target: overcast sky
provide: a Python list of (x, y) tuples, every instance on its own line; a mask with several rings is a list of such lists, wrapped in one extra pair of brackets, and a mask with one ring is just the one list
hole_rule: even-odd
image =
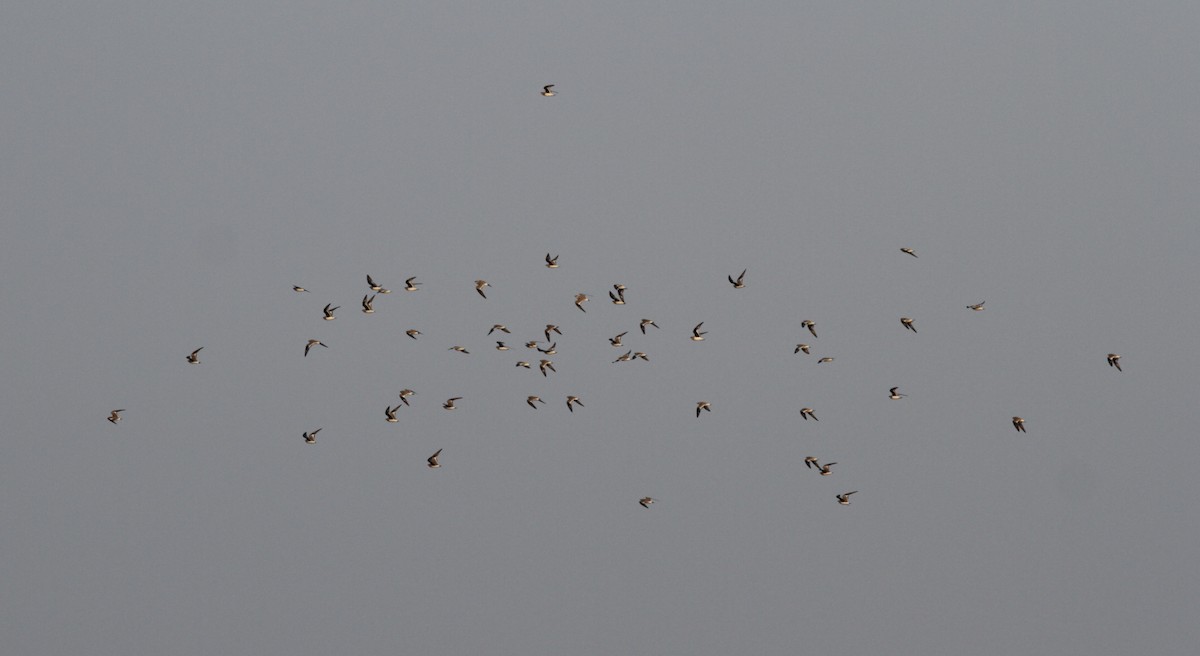
[[(12, 3), (0, 11), (0, 301), (0, 589), (0, 630), (7, 653), (31, 655), (398, 654), (442, 655), (783, 654), (1194, 654), (1200, 650), (1196, 404), (1200, 215), (1200, 10), (1195, 3), (1033, 2), (241, 2)], [(525, 349), (550, 322), (562, 326), (555, 356)], [(367, 273), (393, 291), (360, 313)], [(383, 413), (404, 387), (418, 392), (392, 425)], [(804, 468), (805, 456), (838, 463), (829, 477)], [(628, 349), (647, 352), (650, 361), (611, 362)], [(606, 300), (615, 283), (627, 285), (624, 307)], [(543, 378), (536, 362), (548, 356), (558, 370)], [(321, 321), (324, 304), (340, 305), (336, 321)], [(726, 281), (748, 268), (744, 290)], [(308, 338), (328, 344), (303, 357)], [(687, 339), (703, 320), (706, 340)]]

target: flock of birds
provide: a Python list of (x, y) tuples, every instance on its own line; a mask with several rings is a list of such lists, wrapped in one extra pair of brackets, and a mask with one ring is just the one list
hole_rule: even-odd
[[(548, 323), (543, 330), (545, 346), (540, 340), (527, 341), (525, 347), (545, 355), (556, 355), (557, 343), (551, 335), (563, 335), (558, 325)], [(371, 294), (365, 294), (361, 301), (361, 312), (368, 315), (376, 313), (373, 304), (378, 295), (393, 293), (378, 283), (369, 274), (365, 277)], [(404, 406), (410, 406), (409, 399), (417, 393), (413, 389), (404, 389), (399, 392), (399, 404), (385, 407), (385, 419), (389, 424), (398, 422), (397, 412)], [(820, 463), (817, 457), (805, 457), (805, 466), (823, 476), (830, 476), (835, 462)], [(614, 284), (608, 295), (613, 305), (625, 305), (626, 285)], [(649, 361), (646, 352), (629, 350), (615, 359), (613, 363), (627, 362), (639, 359)], [(745, 268), (736, 278), (732, 274), (726, 277), (735, 290), (747, 287)], [(543, 357), (537, 365), (544, 378), (556, 370), (552, 360)], [(341, 307), (328, 303), (322, 309), (322, 320), (331, 321), (337, 318), (335, 314)], [(704, 341), (707, 331), (701, 330), (705, 322), (700, 322), (691, 331), (690, 340), (697, 342)], [(426, 459), (429, 470), (442, 468), (439, 458), (443, 451), (439, 449)], [(586, 407), (578, 395), (568, 395), (565, 403), (572, 414), (576, 407)], [(591, 300), (588, 294), (579, 293), (575, 295), (574, 306), (586, 314), (585, 303)], [(421, 284), (415, 276), (405, 279), (403, 291), (417, 292)], [(486, 289), (492, 285), (483, 279), (474, 281), (475, 290), (482, 298), (487, 299)], [(703, 400), (697, 402), (695, 412), (697, 419), (705, 412), (712, 412), (712, 403)], [(654, 320), (642, 318), (637, 326), (644, 336), (648, 327), (662, 329)], [(546, 253), (544, 267), (551, 269), (559, 269), (559, 256)], [(201, 365), (199, 355), (204, 347), (199, 347), (184, 358), (188, 364)], [(314, 444), (323, 427), (302, 433), (305, 443)], [(307, 357), (314, 346), (329, 347), (318, 339), (308, 339), (302, 356)], [(835, 495), (837, 503), (850, 506), (850, 496), (859, 493), (855, 490)], [(1106, 356), (1108, 365), (1122, 372), (1119, 354), (1111, 353)], [(816, 322), (804, 319), (799, 325), (817, 339)], [(803, 420), (819, 421), (812, 407), (802, 407), (800, 413)], [(1025, 419), (1015, 415), (1011, 420), (1015, 431), (1026, 433)], [(900, 321), (904, 329), (916, 333), (915, 319), (901, 316)], [(502, 324), (494, 324), (487, 334), (511, 334), (510, 328)], [(607, 339), (613, 347), (622, 348), (626, 331)], [(525, 402), (532, 408), (547, 404), (540, 396), (530, 395)], [(126, 409), (111, 410), (108, 421), (117, 425)], [(442, 404), (443, 409), (450, 411), (457, 409), (455, 403), (464, 397), (451, 397)], [(795, 344), (794, 354), (811, 354), (809, 343)], [(889, 389), (889, 399), (900, 400), (908, 396), (899, 392), (899, 386)], [(647, 509), (658, 500), (646, 495), (637, 502)], [(552, 84), (543, 87), (542, 96), (551, 97), (557, 95)], [(977, 312), (985, 310), (985, 300), (965, 307)], [(423, 333), (416, 329), (408, 329), (405, 334), (416, 341)], [(463, 354), (471, 353), (464, 346), (456, 345), (447, 349)], [(496, 341), (496, 350), (503, 351), (511, 350), (505, 341)], [(913, 248), (903, 247), (900, 251), (917, 259), (917, 254)], [(306, 287), (296, 285), (291, 288), (297, 293), (312, 293)], [(520, 360), (515, 366), (532, 369), (530, 361)], [(818, 364), (832, 362), (834, 357), (818, 358)]]

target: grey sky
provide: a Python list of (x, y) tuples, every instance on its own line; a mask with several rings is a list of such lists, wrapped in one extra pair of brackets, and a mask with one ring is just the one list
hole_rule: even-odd
[[(0, 10), (0, 217), (0, 366), (0, 589), (0, 631), (8, 652), (24, 654), (848, 654), (1194, 654), (1200, 646), (1195, 428), (1197, 289), (1200, 11), (1193, 3), (675, 2), (483, 3), (19, 3)], [(524, 344), (549, 323), (561, 324), (555, 374), (543, 379)], [(618, 364), (606, 339), (620, 332), (652, 360)], [(394, 291), (359, 313), (367, 273)], [(393, 425), (383, 415), (405, 386), (418, 392)], [(828, 478), (803, 468), (808, 455), (840, 463)], [(508, 323), (510, 352), (495, 352), (491, 324)], [(612, 283), (628, 285), (626, 307), (607, 303)], [(747, 268), (747, 288), (735, 291), (724, 278)], [(686, 339), (699, 320), (710, 333), (702, 344)], [(441, 470), (426, 470), (425, 458), (442, 447)], [(334, 322), (320, 320), (327, 302), (343, 306)], [(1121, 353), (1124, 373), (1105, 366), (1107, 352)], [(571, 305), (578, 292), (592, 295), (585, 315)], [(485, 301), (472, 289), (475, 278), (492, 282)], [(578, 394), (587, 406), (568, 413), (565, 395)], [(103, 420), (112, 408), (128, 409), (118, 426)], [(561, 255), (559, 270), (542, 267), (545, 252)], [(455, 413), (439, 408), (449, 396), (465, 397)], [(416, 275), (422, 291), (403, 293), (403, 279)], [(799, 407), (813, 406), (821, 421), (801, 421)], [(330, 346), (301, 357), (310, 337)], [(641, 317), (663, 326), (642, 337)], [(858, 489), (848, 508), (833, 496)], [(198, 367), (183, 359), (203, 345)], [(315, 446), (300, 434), (321, 427)]]

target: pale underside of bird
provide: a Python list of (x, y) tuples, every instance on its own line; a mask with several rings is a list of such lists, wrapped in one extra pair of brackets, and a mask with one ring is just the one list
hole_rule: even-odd
[(515, 366), (530, 369), (531, 367), (530, 363), (526, 361), (518, 361)]
[(409, 405), (408, 398), (416, 394), (414, 390), (408, 389), (404, 389), (399, 392), (399, 397), (404, 405)]
[(850, 505), (849, 497), (852, 495), (857, 493), (857, 491), (852, 491), (842, 494), (836, 495), (839, 504), (844, 505)]
[(306, 443), (311, 444), (316, 443), (316, 435), (324, 429), (319, 427), (318, 429), (304, 433), (303, 437)]
[(552, 90), (556, 85), (554, 84), (544, 85), (541, 95), (546, 97), (550, 97), (554, 96), (558, 93)]
[(406, 279), (405, 284), (405, 291), (410, 291), (410, 292), (418, 290), (418, 286), (423, 283), (416, 282), (416, 276)]
[(114, 424), (115, 424), (122, 420), (120, 413), (125, 412), (125, 409), (118, 409), (110, 411), (110, 415), (107, 417), (107, 420)]
[(538, 349), (538, 342), (536, 341), (528, 341), (530, 342), (526, 342), (525, 347), (529, 349)]
[(576, 396), (567, 396), (566, 403), (569, 411), (573, 412), (573, 406), (577, 405), (581, 407), (585, 407), (581, 400)]
[(899, 249), (901, 250), (901, 251), (914, 257), (914, 258), (918, 257), (915, 252), (912, 248), (903, 247)]
[(323, 319), (328, 321), (336, 319), (333, 312), (341, 308), (338, 306), (332, 306), (332, 304), (328, 304), (324, 307), (323, 312), (324, 316)]
[(552, 257), (548, 252), (545, 257), (546, 262), (545, 267), (553, 269), (559, 267), (558, 262), (559, 257), (560, 256), (556, 255)]
[(480, 296), (486, 299), (486, 295), (484, 292), (484, 288), (492, 286), (486, 281), (484, 280), (475, 280), (475, 287)]
[(833, 357), (823, 357), (818, 360), (818, 363), (826, 363), (835, 361)]
[(329, 347), (317, 339), (312, 339), (308, 340), (305, 348), (304, 355), (306, 357), (313, 346), (320, 346), (325, 348)]
[(364, 295), (362, 302), (362, 312), (365, 314), (372, 314), (376, 311), (373, 308), (373, 301), (375, 300), (375, 296), (373, 295), (370, 296)]
[(696, 417), (699, 417), (702, 411), (711, 412), (711, 403), (706, 401), (702, 401), (697, 403), (696, 412)]
[(979, 302), (981, 303), (965, 306), (969, 309), (976, 311), (981, 311), (985, 310), (984, 305), (986, 301)]
[(809, 320), (805, 320), (801, 322), (801, 328), (807, 328), (812, 335), (817, 339), (817, 334), (815, 330), (815, 322)]
[(368, 285), (371, 290), (380, 294), (389, 294), (392, 292), (389, 290), (384, 288), (373, 280), (369, 274), (367, 276)]
[(556, 348), (556, 342), (552, 342), (551, 344), (544, 349), (539, 346), (536, 350), (544, 354), (552, 355), (557, 353)]
[(580, 293), (576, 295), (574, 303), (577, 308), (582, 311), (586, 313), (586, 309), (583, 307), (582, 303), (590, 300), (590, 297), (586, 294)]
[(310, 291), (301, 286), (293, 286), (293, 290), (296, 292), (308, 292)]
[(610, 343), (613, 347), (623, 347), (622, 339), (628, 332), (623, 332), (609, 339)]
[(908, 395), (904, 394), (898, 393), (898, 387), (894, 387), (889, 389), (889, 398), (894, 399), (900, 399)]
[(614, 291), (607, 292), (613, 304), (619, 305), (623, 305), (626, 303), (624, 294), (626, 286), (618, 283), (613, 285)]
[(639, 327), (642, 333), (642, 334), (646, 334), (646, 326), (654, 326), (657, 330), (661, 328), (656, 324), (654, 320), (648, 319), (641, 319)]
[(403, 406), (397, 405), (394, 407), (388, 406), (385, 411), (386, 417), (386, 421), (390, 423), (394, 423), (398, 422), (398, 417), (397, 419), (396, 412)]
[(613, 363), (624, 362), (629, 361), (633, 359), (632, 351), (631, 350), (626, 353), (619, 356)]
[(914, 319), (906, 317), (902, 317), (900, 320), (902, 324), (906, 329), (910, 330), (915, 333), (917, 333), (914, 323)]
[(813, 463), (818, 470), (819, 474), (823, 476), (827, 476), (831, 475), (831, 467), (839, 463), (836, 462), (829, 462), (823, 465)]
[(511, 332), (505, 325), (501, 324), (496, 324), (488, 331), (488, 335), (491, 335), (494, 331), (498, 330), (507, 334), (510, 334)]
[[(555, 333), (561, 336), (562, 334), (560, 329), (558, 325), (547, 324), (544, 331), (545, 341), (549, 342), (551, 338), (550, 337), (551, 332)], [(536, 342), (531, 342), (532, 344), (536, 344)]]
[(1015, 429), (1020, 432), (1027, 432), (1024, 425), (1025, 424), (1025, 420), (1019, 416), (1015, 416), (1011, 419)]
[(557, 373), (552, 361), (546, 359), (542, 359), (539, 364), (539, 368), (544, 377), (548, 376), (547, 370), (555, 371)]
[(441, 466), (439, 461), (439, 457), (442, 452), (442, 449), (438, 449), (436, 452), (427, 459), (427, 468), (433, 469), (440, 468)]
[(644, 497), (639, 500), (639, 504), (645, 508), (649, 508), (654, 502), (655, 504), (656, 499), (649, 497)]
[(818, 457), (805, 457), (805, 464), (807, 468), (813, 468), (814, 466), (819, 467)]
[(794, 352), (794, 354), (798, 354), (802, 351), (806, 354), (810, 354), (810, 348), (808, 344), (801, 343), (796, 345)]
[(198, 353), (205, 347), (200, 347), (194, 351), (186, 357), (186, 361), (191, 364), (199, 364)]
[(746, 273), (744, 269), (736, 280), (731, 275), (727, 276), (729, 281), (735, 289), (740, 289), (745, 287), (744, 277)]
[(502, 341), (496, 341), (496, 350), (505, 351), (509, 350), (509, 347)]
[(465, 354), (469, 354), (469, 351), (465, 347), (461, 346), (452, 346), (447, 350), (450, 350)]
[(462, 399), (464, 397), (454, 397), (449, 399), (443, 404), (443, 408), (447, 410), (452, 410), (457, 409), (455, 402)]
[(1110, 367), (1115, 367), (1118, 371), (1122, 371), (1121, 366), (1119, 361), (1121, 357), (1120, 355), (1114, 353), (1110, 353), (1107, 357), (1107, 361)]
[(641, 359), (648, 362), (649, 360), (647, 354), (644, 352), (634, 352), (633, 357), (636, 359)]
[(527, 397), (527, 404), (531, 407), (536, 409), (536, 403), (540, 403), (545, 404), (545, 403), (541, 398), (537, 396), (532, 395)]
[(705, 323), (701, 322), (694, 327), (692, 335), (690, 338), (693, 341), (703, 341), (707, 331), (699, 331), (700, 327)]
[(805, 407), (800, 410), (803, 419), (807, 421), (810, 417), (814, 420), (818, 420), (812, 408)]
[(423, 334), (422, 332), (416, 329), (410, 329), (405, 331), (406, 335), (415, 340), (418, 336)]

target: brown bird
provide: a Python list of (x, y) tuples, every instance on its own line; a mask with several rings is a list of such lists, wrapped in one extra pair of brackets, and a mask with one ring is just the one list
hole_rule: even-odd
[(303, 433), (303, 437), (306, 443), (311, 444), (316, 443), (316, 435), (324, 429), (322, 428), (315, 429), (317, 430)]
[(914, 325), (914, 319), (906, 317), (902, 317), (900, 320), (902, 324), (906, 329), (910, 330), (915, 333), (918, 333)]
[(607, 292), (613, 304), (619, 305), (623, 305), (626, 303), (624, 295), (624, 292), (626, 288), (624, 284), (614, 284), (615, 295), (613, 291)]
[(372, 314), (375, 312), (372, 305), (375, 298), (374, 294), (369, 297), (369, 296), (364, 295), (362, 302), (362, 312), (365, 314)]
[(496, 341), (497, 346), (495, 348), (500, 351), (506, 351), (510, 348), (502, 341)]
[(1120, 360), (1121, 356), (1114, 353), (1110, 353), (1107, 357), (1107, 361), (1110, 367), (1114, 367), (1118, 369), (1118, 371), (1122, 371), (1119, 360)]
[(401, 404), (394, 407), (388, 406), (385, 411), (386, 417), (386, 421), (389, 423), (394, 423), (398, 422), (398, 417), (397, 419), (396, 412), (401, 408)]
[(586, 313), (585, 309), (582, 305), (583, 302), (590, 300), (589, 296), (586, 294), (581, 293), (577, 294), (574, 302), (577, 308)]
[(517, 367), (521, 367), (529, 369), (531, 366), (529, 362), (525, 361), (518, 361), (515, 366)]
[(639, 503), (645, 508), (649, 508), (651, 504), (655, 503), (656, 499), (649, 497), (645, 497), (641, 499), (640, 498)]
[(483, 280), (475, 280), (475, 287), (480, 296), (486, 299), (486, 295), (483, 290), (487, 287), (491, 286), (487, 281)]
[(552, 342), (547, 348), (543, 349), (539, 347), (535, 350), (545, 354), (552, 355), (557, 353), (556, 348), (556, 342)]
[(629, 361), (633, 359), (632, 352), (631, 350), (626, 353), (618, 357), (613, 363)]
[(557, 372), (553, 365), (553, 361), (546, 359), (540, 360), (539, 368), (544, 377), (548, 377), (547, 369)]
[(407, 389), (400, 390), (399, 397), (405, 406), (410, 405), (407, 399), (415, 394), (415, 390)]
[(125, 411), (125, 409), (115, 409), (117, 410), (112, 410), (110, 414), (107, 418), (111, 423), (115, 424), (122, 420), (120, 413)]
[(703, 341), (704, 339), (703, 335), (707, 334), (707, 331), (700, 331), (699, 329), (703, 324), (705, 322), (700, 322), (702, 323), (697, 324), (693, 330), (693, 335), (689, 338), (693, 341)]
[(310, 291), (305, 288), (300, 286), (293, 286), (293, 290), (297, 292), (308, 292)]
[(805, 407), (801, 409), (802, 418), (807, 421), (810, 416), (814, 421), (819, 421), (815, 415), (813, 409), (808, 407)]
[(404, 332), (411, 338), (415, 340), (418, 336), (423, 334), (422, 332), (416, 329), (411, 329)]
[(901, 247), (903, 248), (900, 248), (901, 251), (914, 257), (914, 258), (918, 257), (913, 249), (911, 248)]
[(323, 347), (328, 348), (327, 346), (320, 341), (315, 339), (310, 339), (307, 343), (305, 349), (304, 356), (306, 357), (313, 346), (319, 345)]
[(443, 404), (443, 408), (447, 410), (451, 410), (458, 409), (454, 402), (460, 400), (464, 397), (454, 397), (449, 399)]
[(1024, 426), (1025, 420), (1019, 416), (1015, 416), (1011, 419), (1015, 429), (1020, 432), (1027, 432)]
[(985, 301), (981, 301), (979, 304), (965, 306), (969, 309), (976, 311), (982, 311), (986, 309), (984, 306)]
[(440, 468), (439, 457), (442, 452), (442, 449), (438, 449), (434, 454), (427, 459), (427, 468), (433, 469)]
[(200, 347), (191, 353), (190, 355), (186, 356), (186, 361), (191, 364), (199, 364), (198, 353), (205, 347)]
[(549, 85), (545, 85), (541, 94), (546, 97), (551, 97), (555, 96), (558, 92), (553, 91), (554, 83)]
[(808, 344), (797, 344), (794, 351), (794, 354), (800, 353), (802, 351), (806, 354), (810, 354), (810, 348)]
[(340, 306), (331, 307), (332, 304), (327, 304), (323, 310), (324, 315), (323, 319), (328, 321), (336, 319), (333, 312), (340, 308)]
[(735, 289), (740, 289), (745, 287), (744, 278), (747, 270), (743, 270), (743, 271), (736, 280), (731, 276), (732, 275), (727, 276), (729, 281)]
[(551, 269), (560, 267), (557, 262), (559, 257), (558, 254), (552, 257), (548, 252), (546, 255), (546, 267)]
[(453, 346), (447, 349), (465, 354), (469, 354), (469, 351), (465, 347), (459, 346)]
[(367, 278), (369, 287), (371, 290), (380, 294), (387, 294), (392, 293), (375, 282), (368, 273)]
[(844, 505), (850, 505), (849, 497), (858, 491), (852, 491), (842, 494), (836, 496), (839, 504)]
[(577, 396), (567, 396), (566, 403), (569, 410), (573, 413), (573, 405), (576, 404), (580, 406), (580, 407), (584, 407), (584, 405)]
[(696, 417), (698, 418), (703, 410), (704, 411), (711, 412), (711, 404), (706, 401), (702, 401), (697, 403), (696, 412)]
[(406, 279), (405, 284), (405, 291), (419, 291), (417, 286), (423, 284), (423, 283), (416, 282), (416, 276)]
[(609, 340), (611, 345), (614, 347), (623, 347), (622, 340), (623, 336), (627, 334), (627, 332), (622, 332)]
[(499, 330), (509, 335), (511, 332), (505, 325), (501, 324), (496, 324), (488, 331), (488, 335), (491, 335), (494, 331)]
[(562, 334), (559, 328), (559, 326), (551, 324), (547, 324), (544, 331), (545, 337), (545, 341), (549, 342), (551, 338), (550, 337), (550, 333), (553, 332), (561, 336)]
[(818, 337), (815, 331), (815, 322), (809, 320), (805, 320), (801, 322), (801, 328), (807, 328), (814, 337), (814, 338)]
[(642, 334), (646, 334), (646, 326), (653, 326), (657, 329), (661, 329), (653, 320), (649, 319), (641, 319), (639, 327), (642, 333)]
[(535, 403), (539, 402), (545, 404), (545, 402), (537, 396), (532, 395), (527, 397), (527, 404), (532, 408), (536, 409)]

